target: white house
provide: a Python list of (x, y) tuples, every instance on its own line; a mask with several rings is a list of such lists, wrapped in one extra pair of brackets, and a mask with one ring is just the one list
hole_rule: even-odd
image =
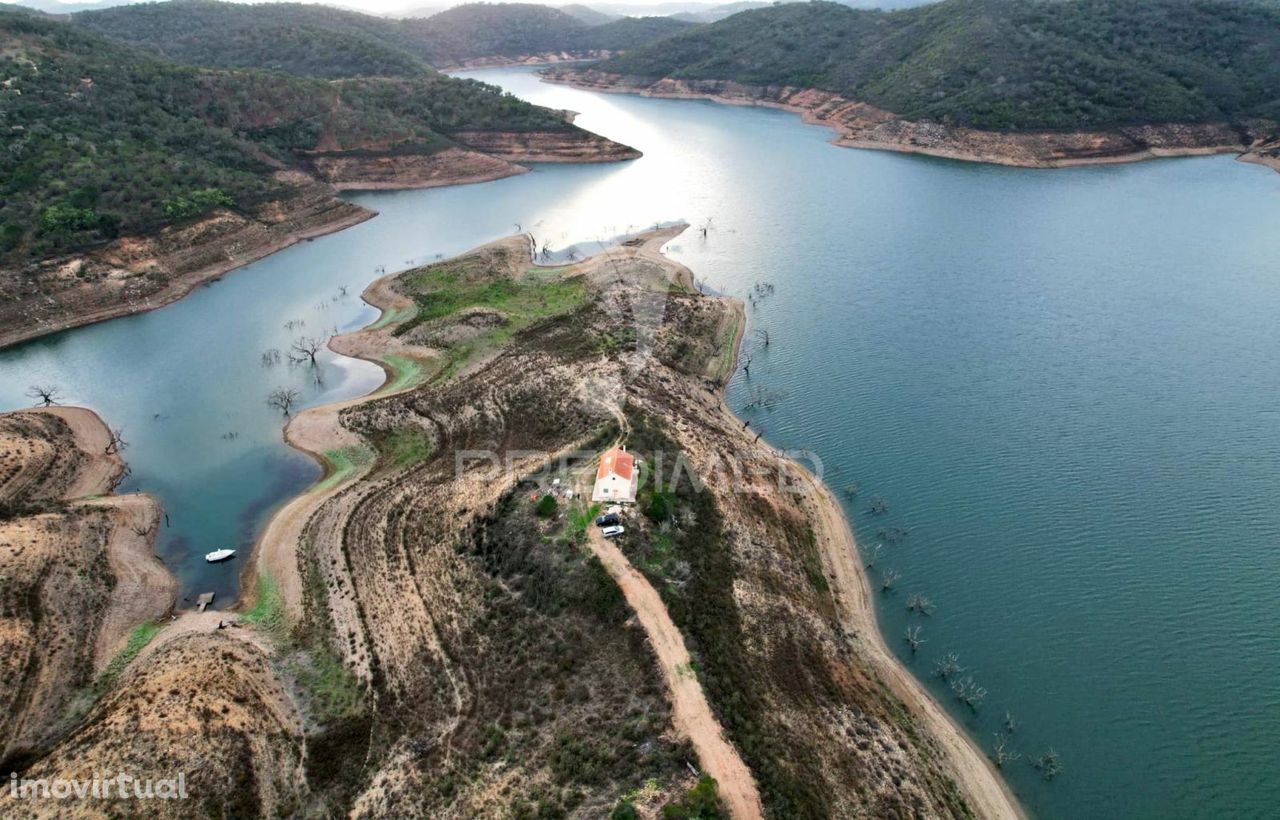
[(592, 495), (592, 501), (623, 503), (635, 501), (638, 488), (638, 474), (635, 467), (635, 457), (619, 446), (602, 454)]

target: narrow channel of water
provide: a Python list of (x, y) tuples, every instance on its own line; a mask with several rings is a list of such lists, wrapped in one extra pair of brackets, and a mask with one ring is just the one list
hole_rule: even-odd
[[(0, 353), (0, 408), (22, 407), (26, 385), (49, 381), (125, 430), (134, 486), (160, 495), (171, 518), (158, 548), (191, 593), (210, 589), (233, 601), (238, 564), (209, 567), (199, 557), (216, 546), (249, 545), (271, 511), (317, 476), (317, 467), (281, 444), (281, 418), (264, 400), (276, 386), (296, 385), (312, 403), (366, 393), (382, 378), (374, 366), (324, 356), (318, 369), (261, 362), (267, 350), (286, 351), (293, 338), (358, 328), (374, 316), (357, 295), (378, 273), (456, 253), (521, 228), (560, 248), (672, 219), (712, 223), (707, 240), (685, 233), (669, 250), (715, 290), (742, 296), (763, 281), (776, 289), (749, 311), (753, 326), (770, 330), (771, 342), (729, 392), (738, 407), (758, 384), (782, 396), (753, 419), (777, 445), (816, 450), (833, 487), (860, 485), (847, 507), (863, 544), (875, 543), (879, 529), (910, 528), (910, 535), (885, 547), (879, 566), (902, 572), (898, 591), (881, 602), (885, 637), (986, 747), (1007, 708), (1021, 723), (1013, 744), (1029, 756), (1055, 746), (1066, 768), (1059, 781), (1042, 785), (1023, 757), (1009, 777), (1034, 814), (1047, 817), (1268, 816), (1280, 799), (1269, 756), (1280, 731), (1280, 560), (1280, 412), (1280, 244), (1280, 174), (1221, 157), (1054, 171), (1012, 169), (834, 148), (829, 133), (781, 112), (591, 93), (541, 84), (525, 69), (474, 72), (534, 102), (581, 112), (579, 124), (642, 149), (645, 158), (619, 166), (542, 166), (519, 178), (451, 189), (354, 195), (381, 217), (265, 259), (163, 310), (61, 334)], [(976, 716), (958, 708), (928, 672), (935, 657), (953, 650), (990, 694)], [(935, 601), (919, 659), (906, 658), (904, 596), (919, 590)], [(890, 503), (884, 517), (866, 512), (875, 495)]]

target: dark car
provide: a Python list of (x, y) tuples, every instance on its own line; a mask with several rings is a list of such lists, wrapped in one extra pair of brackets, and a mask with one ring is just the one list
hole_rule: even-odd
[(616, 514), (606, 514), (597, 518), (595, 522), (598, 527), (604, 527), (616, 525), (620, 523), (620, 517)]

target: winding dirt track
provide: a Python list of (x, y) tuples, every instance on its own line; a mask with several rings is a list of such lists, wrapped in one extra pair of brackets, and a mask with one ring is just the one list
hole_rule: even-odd
[(726, 740), (691, 666), (691, 658), (680, 632), (670, 617), (658, 592), (629, 562), (618, 547), (604, 538), (596, 528), (590, 527), (588, 545), (616, 582), (647, 633), (671, 695), (674, 722), (678, 730), (691, 740), (702, 767), (717, 781), (719, 794), (735, 818), (763, 818), (762, 805), (754, 778), (734, 747)]

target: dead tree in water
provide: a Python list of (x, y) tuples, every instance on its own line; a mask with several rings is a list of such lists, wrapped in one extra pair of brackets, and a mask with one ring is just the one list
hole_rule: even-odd
[(1043, 779), (1047, 781), (1052, 780), (1058, 776), (1061, 772), (1062, 768), (1058, 754), (1051, 747), (1047, 752), (1042, 755), (1031, 764), (1039, 771)]
[(874, 567), (881, 555), (882, 549), (882, 544), (878, 543), (868, 552), (865, 563), (865, 567), (869, 569)]
[(1008, 736), (997, 732), (994, 737), (992, 760), (997, 768), (1003, 768), (1004, 764), (1020, 758), (1020, 753), (1007, 749)]
[(876, 496), (871, 503), (868, 512), (873, 515), (881, 515), (886, 514), (889, 510), (888, 502), (882, 496)]
[(750, 401), (742, 409), (747, 410), (761, 408), (767, 409), (773, 407), (782, 396), (779, 392), (768, 389), (761, 385), (757, 385), (752, 388)]
[(910, 648), (913, 655), (917, 653), (920, 647), (925, 641), (920, 636), (922, 630), (920, 626), (913, 626), (906, 629), (904, 637)]
[(906, 604), (908, 611), (917, 614), (927, 616), (932, 614), (934, 606), (931, 600), (927, 597), (919, 593), (913, 593), (908, 599)]
[(292, 406), (299, 400), (300, 396), (299, 391), (293, 388), (280, 388), (269, 394), (267, 401), (269, 405), (278, 409), (286, 416), (290, 415)]
[(851, 499), (856, 498), (860, 488), (859, 483), (855, 482), (847, 485), (843, 488), (843, 493), (846, 497)]
[(749, 377), (750, 373), (749, 373), (752, 360), (752, 356), (749, 354), (743, 357), (742, 367), (745, 376)]
[(770, 343), (770, 337), (769, 332), (765, 329), (756, 329), (754, 332), (757, 337), (762, 340), (763, 347), (767, 349)]
[(1014, 718), (1010, 712), (1006, 711), (1003, 723), (1003, 729), (1008, 734), (1013, 734), (1016, 730), (1017, 724)]
[(109, 429), (109, 439), (105, 451), (107, 455), (117, 454), (128, 446), (127, 442), (123, 438), (123, 434), (122, 429), (118, 428)]
[(291, 348), (290, 360), (296, 363), (308, 363), (314, 367), (317, 363), (317, 355), (326, 343), (326, 339), (315, 337), (300, 337), (292, 343)]
[(888, 569), (882, 574), (881, 585), (881, 591), (889, 591), (900, 578), (902, 573), (895, 569)]
[(963, 670), (956, 653), (948, 653), (935, 664), (933, 671), (934, 676), (949, 682), (951, 678)]
[(61, 398), (61, 393), (60, 388), (56, 385), (31, 385), (26, 393), (26, 396), (38, 400), (42, 406), (47, 407), (60, 402)]
[(975, 713), (987, 695), (987, 690), (976, 683), (971, 675), (964, 678), (951, 681), (952, 689), (958, 700), (968, 706)]

